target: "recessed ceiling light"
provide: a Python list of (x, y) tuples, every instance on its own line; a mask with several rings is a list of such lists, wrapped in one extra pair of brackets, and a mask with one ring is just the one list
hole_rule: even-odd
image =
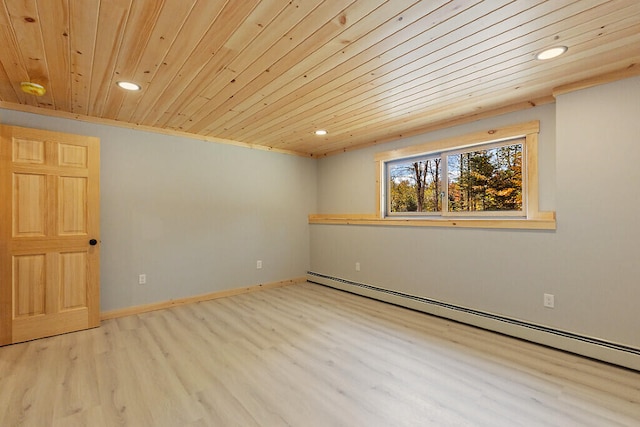
[(559, 56), (565, 53), (568, 49), (566, 46), (556, 46), (558, 47), (553, 47), (540, 52), (536, 55), (536, 59), (541, 60), (546, 60), (554, 58)]
[(118, 81), (116, 84), (120, 87), (126, 90), (133, 91), (137, 91), (141, 90), (141, 86), (135, 83), (124, 81)]
[(315, 135), (321, 136), (329, 134), (328, 133), (328, 131), (323, 129), (320, 129), (315, 131)]

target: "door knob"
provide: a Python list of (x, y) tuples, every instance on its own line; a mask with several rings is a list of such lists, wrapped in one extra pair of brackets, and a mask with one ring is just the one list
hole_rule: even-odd
[(89, 244), (92, 246), (94, 246), (99, 242), (95, 239), (91, 239), (89, 242)]

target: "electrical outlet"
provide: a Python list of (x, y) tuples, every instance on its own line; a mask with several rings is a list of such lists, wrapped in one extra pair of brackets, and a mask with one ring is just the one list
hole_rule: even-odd
[(554, 295), (552, 294), (547, 294), (545, 293), (543, 297), (543, 301), (544, 307), (550, 308), (554, 308), (555, 303), (554, 300)]
[(355, 269), (356, 271), (360, 271), (361, 268), (360, 263), (361, 262), (356, 262), (355, 265)]
[(258, 269), (262, 269), (262, 260), (257, 260), (256, 267)]
[(146, 274), (140, 274), (138, 283), (141, 285), (146, 284)]

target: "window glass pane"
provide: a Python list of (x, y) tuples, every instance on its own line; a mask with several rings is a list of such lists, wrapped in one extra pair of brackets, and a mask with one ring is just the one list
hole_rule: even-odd
[(390, 164), (388, 170), (389, 184), (389, 213), (418, 212), (440, 212), (442, 207), (440, 198), (442, 173), (441, 166), (441, 158), (434, 158), (409, 160)]
[(446, 156), (447, 160), (448, 188), (448, 211), (453, 212), (482, 211), (517, 211), (522, 210), (522, 152), (523, 144), (520, 143), (479, 150), (458, 153)]

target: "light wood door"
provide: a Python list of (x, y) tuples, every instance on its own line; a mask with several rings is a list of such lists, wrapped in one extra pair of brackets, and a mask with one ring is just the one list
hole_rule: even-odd
[(32, 129), (0, 125), (0, 341), (1, 345), (34, 339), (99, 326), (99, 142), (97, 138)]

